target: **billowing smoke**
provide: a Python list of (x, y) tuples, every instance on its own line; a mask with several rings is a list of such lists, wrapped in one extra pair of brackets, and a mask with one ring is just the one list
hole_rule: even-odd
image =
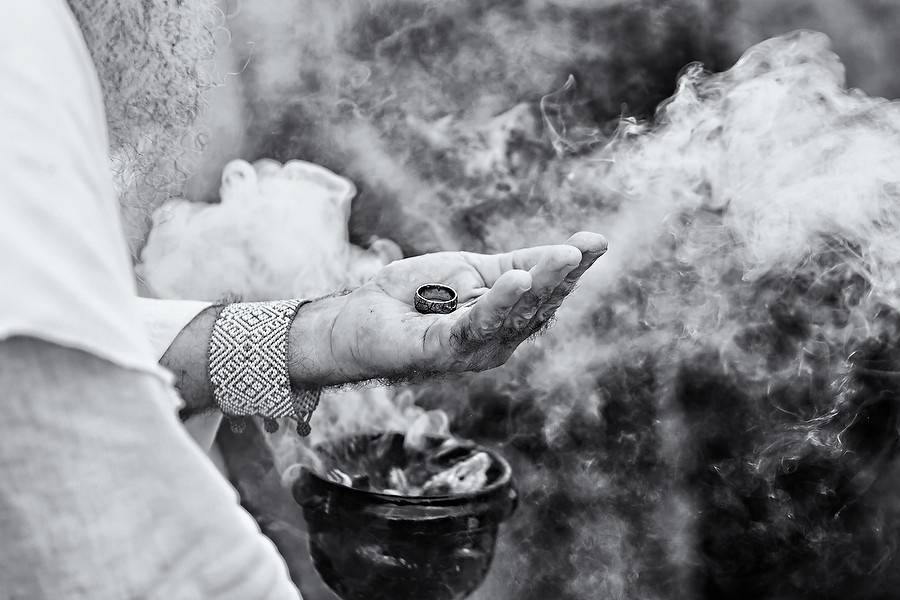
[[(285, 5), (284, 30), (272, 25), (272, 14), (243, 5), (234, 20), (236, 41), (258, 26), (271, 33), (242, 72), (247, 133), (243, 141), (247, 157), (308, 158), (351, 178), (361, 191), (351, 222), (351, 237), (387, 236), (412, 253), (443, 247), (498, 250), (562, 239), (580, 228), (601, 231), (611, 248), (560, 312), (556, 327), (519, 350), (510, 365), (490, 372), (417, 386), (402, 398), (410, 419), (430, 407), (449, 411), (453, 431), (499, 448), (513, 465), (521, 495), (520, 510), (504, 529), (493, 571), (476, 598), (886, 598), (898, 589), (896, 556), (900, 507), (897, 464), (900, 309), (898, 305), (900, 158), (900, 107), (845, 87), (843, 67), (822, 35), (800, 32), (754, 45), (731, 69), (721, 71), (731, 51), (720, 36), (734, 30), (736, 14), (751, 36), (763, 19), (749, 4), (686, 2), (517, 2), (495, 3), (335, 2), (330, 12)], [(338, 404), (323, 418), (341, 421)], [(562, 87), (571, 73), (576, 87)]]
[(678, 597), (879, 597), (893, 576), (898, 515), (893, 460), (897, 440), (898, 208), (900, 106), (844, 89), (843, 68), (820, 34), (793, 34), (752, 47), (730, 71), (710, 76), (698, 66), (687, 69), (674, 96), (661, 107), (652, 124), (623, 123), (616, 138), (603, 150), (563, 162), (572, 195), (586, 185), (598, 194), (588, 207), (573, 211), (569, 222), (608, 232), (611, 246), (607, 261), (582, 287), (552, 333), (526, 351), (503, 377), (479, 377), (458, 420), (466, 429), (505, 445), (520, 461), (529, 513), (504, 556), (522, 559), (494, 581), (514, 581), (513, 571), (531, 574), (514, 595), (537, 598), (562, 589), (571, 597), (664, 598), (679, 588)]
[(348, 220), (356, 191), (352, 182), (315, 164), (292, 159), (283, 165), (273, 160), (261, 160), (252, 165), (241, 159), (227, 164), (222, 174), (219, 203), (210, 205), (178, 199), (169, 201), (153, 214), (153, 227), (136, 270), (146, 289), (154, 296), (169, 298), (190, 298), (211, 301), (233, 298), (251, 301), (291, 298), (313, 298), (357, 287), (372, 277), (381, 267), (403, 256), (398, 246), (389, 240), (370, 238), (368, 250), (349, 243)]
[[(581, 82), (568, 110), (609, 134), (622, 114), (647, 116), (670, 93), (679, 70), (690, 61), (702, 60), (712, 68), (724, 67), (726, 23), (735, 3), (705, 0), (567, 1), (534, 0), (429, 2), (392, 0), (322, 2), (280, 0), (266, 3), (227, 2), (233, 36), (231, 69), (240, 74), (225, 109), (210, 116), (216, 131), (243, 131), (243, 155), (248, 158), (303, 159), (317, 162), (353, 180), (359, 189), (350, 233), (363, 239), (373, 234), (398, 241), (407, 254), (443, 249), (484, 247), (477, 224), (480, 212), (499, 201), (512, 212), (536, 208), (526, 203), (530, 184), (521, 179), (532, 153), (546, 151), (533, 143), (530, 123), (514, 124), (504, 133), (494, 132), (495, 117), (523, 103), (532, 103), (562, 85), (571, 73)], [(215, 196), (221, 162), (208, 174), (197, 178), (196, 195)], [(500, 157), (505, 168), (487, 173), (470, 165), (493, 162), (490, 157)], [(521, 156), (506, 168), (506, 153)], [(466, 212), (449, 210), (447, 205), (468, 207)], [(239, 135), (218, 135), (231, 144)], [(239, 119), (233, 104), (244, 107)]]

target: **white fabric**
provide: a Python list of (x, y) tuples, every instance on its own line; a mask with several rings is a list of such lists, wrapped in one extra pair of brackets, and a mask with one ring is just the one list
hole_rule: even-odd
[[(83, 350), (122, 366), (150, 372), (171, 383), (171, 376), (157, 364), (181, 329), (209, 303), (137, 299), (109, 169), (106, 128), (100, 87), (81, 35), (61, 0), (50, 1), (9, 3), (4, 19), (0, 20), (0, 83), (0, 115), (0, 163), (6, 166), (0, 185), (0, 339), (24, 335)], [(209, 451), (222, 416), (212, 413), (190, 419), (186, 425), (196, 442)]]
[(118, 217), (107, 153), (107, 138), (99, 83), (78, 27), (64, 0), (4, 1), (0, 32), (0, 225), (0, 365), (4, 410), (11, 427), (0, 439), (0, 586), (0, 600), (23, 598), (71, 598), (81, 600), (116, 600), (120, 598), (265, 600), (298, 599), (281, 559), (248, 515), (238, 507), (234, 492), (186, 437), (173, 412), (171, 377), (157, 364), (158, 349), (203, 307), (181, 304), (160, 310), (149, 334), (141, 322), (127, 251)]
[(107, 135), (100, 85), (81, 34), (62, 0), (42, 0), (25, 2), (4, 2), (0, 33), (0, 163), (4, 166), (0, 184), (0, 339), (18, 335), (31, 336), (89, 352), (127, 368), (139, 369), (167, 378), (164, 370), (159, 367), (137, 318), (134, 303), (136, 295), (126, 243), (123, 236), (109, 168)]
[(163, 300), (147, 298), (137, 298), (137, 311), (146, 331), (149, 340), (156, 360), (161, 359), (179, 333), (186, 326), (203, 310), (211, 306), (210, 302), (182, 300)]
[[(138, 312), (146, 330), (156, 359), (160, 360), (182, 329), (187, 326), (194, 317), (212, 304), (203, 301), (167, 300), (138, 298)], [(208, 452), (216, 465), (222, 470), (221, 457), (214, 446), (214, 438), (223, 418), (219, 411), (192, 416), (183, 423), (188, 431), (201, 448)]]

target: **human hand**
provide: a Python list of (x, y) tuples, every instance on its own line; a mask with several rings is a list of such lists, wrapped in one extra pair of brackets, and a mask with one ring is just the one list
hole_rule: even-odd
[[(598, 234), (583, 232), (573, 235), (565, 244), (542, 246), (495, 255), (460, 252), (441, 252), (397, 261), (383, 268), (372, 280), (346, 296), (313, 303), (302, 308), (294, 325), (307, 347), (294, 362), (296, 378), (322, 384), (336, 384), (375, 378), (407, 377), (417, 373), (479, 371), (503, 365), (520, 343), (543, 328), (586, 270), (606, 251), (607, 241)], [(412, 303), (417, 288), (430, 281), (452, 286), (458, 293), (460, 308), (449, 314), (418, 314)]]

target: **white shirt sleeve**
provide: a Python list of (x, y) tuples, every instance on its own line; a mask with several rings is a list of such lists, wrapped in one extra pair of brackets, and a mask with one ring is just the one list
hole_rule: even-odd
[[(160, 360), (177, 336), (190, 322), (196, 315), (211, 305), (209, 302), (198, 301), (138, 298), (138, 313), (147, 333), (156, 359)], [(213, 446), (216, 433), (222, 421), (222, 414), (217, 411), (195, 415), (186, 420), (184, 426), (202, 449), (213, 454), (212, 458), (217, 461)]]
[(112, 183), (105, 118), (99, 82), (81, 33), (64, 0), (4, 2), (4, 15), (0, 22), (0, 165), (4, 165), (0, 183), (0, 339), (24, 335), (83, 350), (127, 368), (141, 370), (168, 379), (164, 370), (158, 365), (135, 309), (135, 286)]
[(200, 312), (209, 307), (212, 303), (201, 301), (152, 299), (154, 298), (137, 298), (137, 308), (139, 317), (146, 331), (156, 360), (160, 360), (178, 335)]

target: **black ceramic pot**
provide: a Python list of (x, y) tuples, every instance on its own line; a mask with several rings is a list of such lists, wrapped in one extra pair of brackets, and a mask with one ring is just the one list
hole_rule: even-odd
[[(305, 468), (293, 488), (294, 497), (302, 507), (308, 526), (310, 550), (316, 568), (326, 583), (345, 600), (452, 600), (464, 598), (476, 589), (484, 579), (492, 561), (499, 524), (513, 513), (517, 502), (509, 465), (503, 458), (488, 449), (478, 447), (492, 458), (487, 485), (477, 492), (442, 496), (400, 496), (357, 489), (331, 481)], [(403, 433), (381, 433), (346, 438), (318, 449), (324, 455), (337, 456), (376, 444), (403, 459)]]

